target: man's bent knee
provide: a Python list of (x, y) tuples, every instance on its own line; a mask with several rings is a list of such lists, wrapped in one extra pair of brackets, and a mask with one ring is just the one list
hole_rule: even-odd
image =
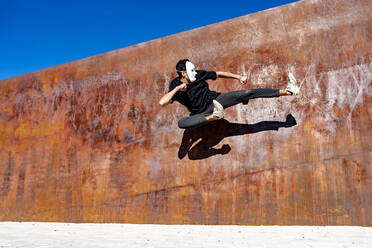
[(186, 118), (182, 118), (184, 119), (180, 119), (178, 122), (178, 127), (184, 129), (188, 127), (187, 124)]

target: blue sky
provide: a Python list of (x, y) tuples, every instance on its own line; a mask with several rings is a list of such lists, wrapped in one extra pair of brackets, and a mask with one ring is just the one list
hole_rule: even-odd
[(277, 1), (268, 0), (252, 1), (244, 0), (212, 1), (208, 0), (160, 1), (118, 1), (110, 0), (94, 1), (64, 0), (59, 1), (23, 0), (0, 0), (0, 80), (72, 61), (158, 38), (192, 29), (293, 2), (296, 1), (275, 0)]

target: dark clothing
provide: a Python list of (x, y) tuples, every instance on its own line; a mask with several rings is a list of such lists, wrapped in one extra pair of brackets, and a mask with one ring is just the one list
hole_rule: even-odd
[[(256, 89), (235, 91), (234, 91), (218, 95), (216, 99), (225, 109), (234, 105), (241, 103), (247, 103), (250, 99), (259, 98), (264, 98), (279, 97), (279, 89), (261, 88)], [(179, 120), (178, 125), (181, 128), (187, 128), (200, 126), (209, 123), (205, 117), (211, 115), (213, 112), (214, 107), (213, 102), (207, 106), (206, 110), (200, 113), (187, 117), (183, 118)]]
[[(196, 81), (187, 84), (187, 91), (178, 91), (172, 98), (171, 104), (173, 101), (177, 101), (186, 107), (190, 112), (190, 116), (201, 113), (207, 110), (208, 106), (213, 103), (211, 102), (218, 97), (221, 93), (214, 91), (210, 90), (208, 83), (205, 81), (209, 79), (216, 80), (217, 78), (217, 74), (215, 71), (211, 71), (197, 70)], [(179, 77), (177, 77), (170, 82), (169, 92), (178, 86), (182, 84)]]

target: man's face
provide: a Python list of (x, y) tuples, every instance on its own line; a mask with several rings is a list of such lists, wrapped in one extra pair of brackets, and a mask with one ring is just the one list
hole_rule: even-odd
[(190, 82), (194, 82), (196, 80), (196, 76), (197, 72), (195, 70), (195, 65), (188, 61), (186, 63), (186, 72), (188, 77), (190, 81)]

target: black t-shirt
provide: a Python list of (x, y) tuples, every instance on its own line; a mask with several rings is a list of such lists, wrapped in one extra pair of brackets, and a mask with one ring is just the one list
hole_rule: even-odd
[[(197, 73), (195, 81), (187, 84), (187, 91), (177, 91), (173, 97), (171, 102), (177, 101), (185, 106), (191, 113), (190, 115), (198, 114), (206, 110), (207, 108), (217, 96), (221, 94), (221, 93), (215, 91), (211, 91), (208, 84), (205, 80), (211, 79), (216, 81), (217, 75), (215, 71), (196, 70)], [(179, 77), (173, 79), (169, 87), (169, 92), (182, 83)]]

